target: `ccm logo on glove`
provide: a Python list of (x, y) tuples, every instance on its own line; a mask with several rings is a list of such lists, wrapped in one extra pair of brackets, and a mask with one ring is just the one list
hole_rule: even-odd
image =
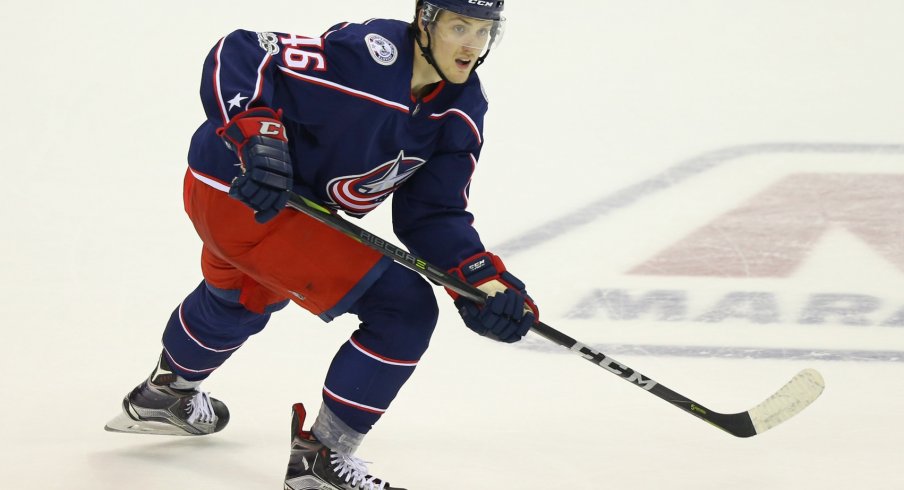
[(216, 133), (223, 139), (227, 147), (235, 151), (239, 159), (242, 173), (232, 181), (229, 192), (230, 196), (242, 202), (253, 209), (255, 221), (264, 223), (276, 217), (286, 204), (293, 184), (293, 169), (284, 126), (280, 120), (282, 114), (264, 106), (247, 110), (237, 115), (226, 125)]
[(282, 124), (277, 122), (263, 121), (261, 124), (260, 134), (270, 136), (278, 136), (282, 135)]
[(488, 295), (484, 305), (479, 305), (447, 289), (453, 299), (465, 324), (480, 335), (504, 342), (515, 342), (521, 339), (539, 319), (538, 308), (526, 291), (524, 283), (509, 272), (499, 257), (489, 252), (483, 252), (465, 260), (456, 268), (449, 270), (451, 274), (476, 287)]
[(486, 259), (480, 259), (478, 262), (470, 265), (468, 265), (468, 271), (472, 273), (482, 268), (486, 265)]

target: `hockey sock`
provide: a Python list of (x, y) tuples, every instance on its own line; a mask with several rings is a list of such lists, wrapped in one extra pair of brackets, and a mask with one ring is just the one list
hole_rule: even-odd
[(364, 438), (364, 434), (357, 432), (346, 424), (337, 416), (324, 404), (321, 408), (317, 418), (312, 426), (311, 431), (319, 441), (328, 447), (332, 450), (341, 454), (352, 455), (360, 445)]

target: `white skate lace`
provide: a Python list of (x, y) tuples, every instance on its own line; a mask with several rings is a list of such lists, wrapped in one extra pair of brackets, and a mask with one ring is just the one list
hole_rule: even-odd
[(187, 404), (186, 411), (189, 416), (187, 421), (192, 424), (197, 422), (206, 423), (214, 423), (215, 415), (208, 393), (198, 391)]
[(368, 475), (367, 462), (357, 458), (332, 452), (331, 457), (331, 463), (334, 467), (334, 471), (340, 478), (344, 477), (344, 481), (362, 490), (384, 490), (388, 487), (386, 482), (375, 483), (377, 479), (372, 476)]

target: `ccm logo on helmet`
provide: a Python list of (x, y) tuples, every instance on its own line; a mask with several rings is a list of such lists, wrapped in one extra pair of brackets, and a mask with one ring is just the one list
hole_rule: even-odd
[(479, 0), (469, 0), (469, 4), (472, 4), (480, 6), (490, 7), (494, 6), (495, 2), (491, 1)]

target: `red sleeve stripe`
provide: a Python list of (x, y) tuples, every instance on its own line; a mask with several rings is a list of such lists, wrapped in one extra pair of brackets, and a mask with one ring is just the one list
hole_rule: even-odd
[(330, 35), (334, 32), (341, 30), (348, 26), (349, 25), (348, 21), (341, 26), (337, 29), (332, 30), (325, 33), (322, 37), (324, 40)]
[(230, 185), (218, 180), (214, 178), (200, 173), (193, 169), (190, 170), (193, 176), (199, 181), (217, 190), (229, 193)]
[(280, 66), (279, 69), (289, 76), (293, 78), (334, 90), (365, 100), (376, 103), (380, 105), (406, 113), (410, 113), (407, 105), (402, 104), (384, 99), (377, 96), (360, 91), (332, 82), (298, 73), (290, 69)]
[(440, 119), (450, 114), (456, 115), (462, 118), (471, 129), (475, 135), (477, 139), (479, 144), (482, 144), (482, 138), (480, 132), (476, 123), (463, 111), (459, 109), (453, 108), (442, 113), (436, 114), (432, 114), (429, 118), (436, 120)]
[(384, 414), (387, 409), (381, 409), (358, 403), (339, 396), (334, 393), (325, 386), (323, 388), (323, 393), (329, 398), (341, 404), (367, 412), (380, 415)]
[(267, 53), (258, 68), (257, 73), (257, 80), (255, 86), (255, 91), (245, 107), (247, 111), (255, 101), (261, 96), (264, 82), (264, 72), (272, 59), (273, 55)]
[(462, 192), (462, 196), (466, 209), (469, 205), (469, 190), (471, 183), (472, 177), (477, 165), (477, 159), (472, 152), (469, 156), (471, 160), (472, 164), (471, 177), (469, 177), (468, 181), (464, 188)]
[(352, 337), (349, 341), (352, 346), (364, 355), (384, 364), (396, 366), (411, 367), (416, 367), (419, 361), (410, 361), (398, 360), (383, 356), (380, 355), (364, 347), (353, 338)]
[(214, 86), (214, 93), (216, 97), (224, 124), (230, 120), (228, 114), (221, 90), (220, 76), (221, 68), (221, 55), (225, 41), (225, 37), (220, 40), (220, 41), (215, 54)]

